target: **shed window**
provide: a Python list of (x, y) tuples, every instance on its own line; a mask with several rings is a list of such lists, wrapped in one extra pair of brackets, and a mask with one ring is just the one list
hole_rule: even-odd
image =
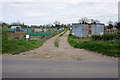
[(77, 26), (74, 27), (77, 28)]

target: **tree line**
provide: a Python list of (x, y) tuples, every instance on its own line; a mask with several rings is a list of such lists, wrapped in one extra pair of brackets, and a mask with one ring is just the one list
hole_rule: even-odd
[[(66, 28), (71, 27), (71, 24), (62, 24), (58, 21), (56, 21), (52, 24), (40, 25), (27, 25), (23, 23), (18, 22), (14, 22), (10, 24), (9, 24), (5, 22), (0, 22), (0, 26), (2, 27), (6, 27), (11, 28), (11, 26), (21, 26), (23, 28), (31, 27), (32, 28), (57, 28), (62, 27)], [(53, 26), (53, 24), (54, 24), (54, 25)]]
[[(81, 18), (80, 20), (79, 18), (79, 23), (82, 24), (89, 24), (87, 23), (96, 24), (101, 22), (98, 20), (91, 19), (85, 18)], [(114, 27), (118, 29), (120, 32), (120, 22), (115, 22), (113, 23), (112, 21), (108, 21), (108, 25), (106, 26), (108, 29), (112, 29)]]

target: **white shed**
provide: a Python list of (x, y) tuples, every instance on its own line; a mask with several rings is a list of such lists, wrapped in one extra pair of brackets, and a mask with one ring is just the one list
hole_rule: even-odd
[(11, 26), (12, 29), (21, 28), (21, 26)]
[(73, 23), (72, 26), (72, 34), (74, 34), (74, 36), (81, 37), (86, 37), (94, 35), (101, 35), (99, 34), (104, 33), (104, 24), (83, 24), (77, 23)]

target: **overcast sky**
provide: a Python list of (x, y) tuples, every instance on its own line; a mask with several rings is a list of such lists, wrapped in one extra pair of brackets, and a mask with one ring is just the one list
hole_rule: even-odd
[(77, 23), (79, 19), (84, 17), (96, 19), (106, 24), (109, 20), (114, 21), (112, 22), (118, 21), (118, 1), (120, 0), (2, 0), (0, 4), (0, 21), (6, 22), (9, 23), (15, 22), (19, 22), (31, 25), (32, 24), (37, 25), (46, 24), (50, 24), (54, 22), (56, 20), (60, 21), (60, 22), (65, 24), (70, 23)]

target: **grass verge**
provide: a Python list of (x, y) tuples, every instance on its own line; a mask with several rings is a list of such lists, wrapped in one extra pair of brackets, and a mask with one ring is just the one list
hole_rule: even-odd
[(80, 48), (85, 49), (96, 52), (101, 53), (104, 55), (110, 56), (119, 57), (120, 53), (120, 41), (115, 41), (117, 42), (111, 41), (92, 41), (94, 40), (86, 41), (82, 41), (76, 42), (74, 39), (76, 38), (70, 34), (69, 33), (68, 40), (69, 44), (75, 48)]
[(30, 41), (26, 41), (26, 39), (24, 38), (18, 39), (20, 40), (15, 40), (11, 39), (11, 40), (8, 39), (8, 35), (9, 33), (3, 31), (2, 34), (2, 54), (7, 53), (14, 54), (12, 55), (18, 54), (22, 52), (28, 51), (33, 49), (36, 48), (40, 47), (44, 42), (49, 39), (62, 32), (63, 31), (57, 32), (59, 33), (54, 34), (45, 40), (44, 41), (43, 43), (42, 41), (42, 43), (35, 40)]

